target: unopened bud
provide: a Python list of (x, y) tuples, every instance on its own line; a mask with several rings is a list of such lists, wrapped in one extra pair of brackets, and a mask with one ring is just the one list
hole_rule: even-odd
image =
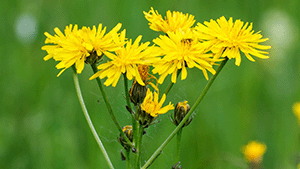
[[(133, 130), (131, 125), (127, 125), (123, 127), (122, 130), (124, 133), (132, 143), (133, 137)], [(126, 150), (131, 147), (129, 145), (128, 146), (126, 140), (123, 138), (121, 134), (120, 135), (118, 138), (118, 141)]]
[[(187, 105), (188, 101), (184, 101), (182, 102), (178, 102), (176, 105), (174, 112), (171, 116), (170, 118), (171, 122), (177, 126), (179, 125), (179, 124), (189, 111), (190, 109), (190, 107), (188, 103)], [(193, 116), (191, 116), (185, 123), (182, 127), (189, 125), (193, 118)]]
[(131, 88), (129, 93), (131, 102), (135, 105), (140, 104), (142, 103), (146, 95), (147, 91), (147, 87), (146, 85), (144, 86), (140, 85), (136, 80), (133, 83), (132, 88)]

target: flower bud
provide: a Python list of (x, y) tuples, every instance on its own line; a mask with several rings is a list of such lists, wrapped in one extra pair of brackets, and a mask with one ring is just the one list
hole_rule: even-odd
[[(127, 125), (123, 127), (122, 130), (124, 133), (132, 143), (133, 137), (133, 130), (131, 125)], [(129, 147), (130, 148), (129, 144), (128, 146), (126, 140), (123, 138), (121, 134), (120, 135), (118, 138), (118, 141), (127, 151)]]
[[(179, 125), (179, 124), (189, 111), (190, 109), (190, 107), (188, 103), (187, 105), (188, 101), (184, 101), (182, 102), (178, 102), (176, 105), (174, 112), (171, 116), (170, 118), (171, 122), (177, 126)], [(189, 125), (193, 118), (193, 116), (191, 116), (185, 123), (182, 127)]]
[(147, 91), (147, 87), (146, 85), (144, 86), (141, 85), (135, 81), (134, 81), (129, 93), (131, 102), (135, 105), (140, 104), (141, 104), (146, 96)]

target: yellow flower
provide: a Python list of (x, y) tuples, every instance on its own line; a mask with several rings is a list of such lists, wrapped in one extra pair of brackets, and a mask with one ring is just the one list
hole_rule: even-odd
[[(166, 106), (162, 108), (162, 106), (166, 98), (166, 96), (164, 93), (160, 101), (158, 103), (158, 93), (154, 92), (152, 95), (152, 93), (148, 87), (146, 97), (141, 105), (141, 109), (152, 116), (153, 117), (155, 117), (160, 114), (164, 114), (170, 110), (173, 110), (174, 108), (173, 104), (171, 104), (171, 102)], [(153, 94), (154, 94), (154, 98), (153, 99)]]
[(260, 31), (255, 33), (252, 29), (252, 22), (248, 27), (248, 21), (245, 25), (241, 20), (235, 20), (234, 24), (231, 16), (227, 22), (226, 18), (223, 16), (216, 21), (212, 20), (209, 22), (204, 22), (204, 26), (199, 22), (195, 28), (197, 34), (199, 38), (203, 40), (212, 45), (211, 49), (213, 53), (216, 53), (215, 57), (226, 57), (230, 59), (235, 58), (235, 63), (238, 67), (241, 62), (241, 58), (240, 51), (244, 53), (247, 58), (251, 61), (255, 61), (251, 56), (255, 56), (264, 59), (270, 58), (265, 55), (269, 53), (261, 50), (266, 50), (271, 48), (271, 46), (260, 45), (259, 43), (269, 40), (266, 38), (262, 39), (262, 34), (261, 36)]
[(117, 32), (121, 29), (121, 24), (119, 24), (114, 28), (109, 33), (105, 35), (106, 27), (102, 30), (102, 24), (99, 24), (97, 32), (94, 25), (92, 31), (90, 28), (84, 27), (82, 29), (78, 29), (78, 25), (74, 25), (70, 24), (70, 25), (66, 27), (64, 31), (65, 35), (56, 27), (54, 30), (56, 35), (52, 36), (47, 32), (45, 32), (46, 37), (45, 44), (51, 43), (55, 45), (46, 45), (41, 48), (47, 51), (48, 55), (44, 57), (44, 60), (48, 60), (52, 58), (57, 61), (61, 61), (56, 66), (57, 69), (64, 69), (56, 76), (58, 76), (65, 70), (75, 64), (75, 66), (77, 73), (81, 73), (84, 68), (84, 64), (89, 56), (94, 53), (97, 54), (97, 57), (101, 57), (104, 51), (114, 51), (118, 49), (125, 44), (125, 40), (124, 33), (118, 34)]
[(255, 141), (252, 141), (247, 144), (247, 145), (242, 148), (242, 152), (244, 153), (245, 158), (248, 162), (259, 163), (262, 161), (263, 156), (266, 151), (266, 145)]
[(98, 29), (98, 31), (94, 25), (92, 30), (88, 27), (83, 27), (81, 30), (81, 34), (84, 40), (87, 43), (92, 45), (94, 50), (98, 56), (102, 56), (103, 53), (107, 51), (115, 51), (119, 49), (125, 44), (125, 34), (126, 30), (124, 29), (120, 34), (116, 33), (121, 29), (122, 23), (118, 23), (112, 30), (106, 34), (105, 35), (106, 30), (106, 26), (102, 29), (102, 24), (99, 24)]
[(104, 84), (107, 86), (111, 85), (115, 87), (122, 73), (126, 73), (127, 78), (130, 80), (133, 78), (141, 85), (145, 85), (138, 71), (138, 66), (136, 65), (142, 64), (149, 65), (153, 62), (157, 62), (160, 58), (156, 57), (159, 53), (158, 48), (154, 46), (149, 47), (150, 42), (143, 43), (139, 45), (140, 39), (141, 41), (142, 36), (138, 36), (133, 45), (131, 39), (126, 43), (126, 47), (124, 47), (114, 52), (117, 54), (107, 53), (109, 52), (104, 52), (105, 54), (111, 61), (106, 62), (108, 63), (100, 64), (97, 68), (100, 70), (91, 77), (90, 76), (90, 80), (94, 79), (98, 77), (102, 79), (108, 77)]
[(297, 118), (298, 120), (300, 126), (300, 102), (296, 102), (293, 106), (293, 112)]
[(161, 35), (157, 38), (153, 40), (154, 43), (160, 46), (161, 54), (165, 55), (160, 61), (153, 64), (154, 68), (152, 73), (159, 73), (160, 77), (158, 83), (162, 84), (167, 75), (172, 74), (171, 82), (176, 83), (177, 75), (177, 70), (182, 70), (181, 75), (181, 80), (186, 79), (187, 75), (187, 71), (186, 67), (191, 68), (196, 67), (201, 70), (202, 70), (204, 75), (206, 79), (208, 79), (207, 70), (213, 74), (215, 74), (215, 70), (213, 69), (212, 65), (216, 60), (212, 59), (212, 54), (207, 54), (206, 46), (199, 42), (197, 38), (193, 32), (189, 29), (185, 32), (179, 30), (175, 33), (171, 32), (168, 32), (168, 35)]
[(150, 22), (149, 25), (150, 29), (154, 30), (155, 31), (161, 31), (167, 33), (168, 31), (173, 32), (174, 32), (179, 29), (183, 30), (181, 31), (185, 31), (188, 29), (192, 27), (195, 22), (194, 17), (193, 15), (185, 14), (184, 14), (181, 12), (175, 11), (174, 10), (172, 14), (171, 11), (167, 11), (167, 15), (164, 20), (160, 14), (159, 14), (157, 10), (153, 11), (155, 10), (151, 7), (151, 9), (148, 13), (144, 11), (145, 18)]

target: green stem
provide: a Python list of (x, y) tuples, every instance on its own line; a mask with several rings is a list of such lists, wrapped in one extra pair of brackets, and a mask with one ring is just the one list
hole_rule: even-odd
[[(128, 81), (126, 74), (127, 73), (123, 73), (124, 81), (124, 87), (126, 99), (127, 104), (128, 108), (132, 111), (130, 100), (129, 96)], [(135, 137), (137, 135), (136, 130), (137, 123), (134, 117), (135, 115), (136, 114), (131, 114), (132, 120), (133, 133), (133, 137)], [(134, 145), (136, 145), (135, 143)]]
[[(129, 146), (133, 147), (133, 145), (128, 138), (124, 133), (122, 130), (122, 129), (117, 121), (113, 112), (110, 104), (108, 100), (102, 84), (100, 78), (98, 78), (100, 77), (96, 78), (97, 83), (101, 92), (105, 103), (111, 117), (116, 126), (119, 131), (121, 135), (126, 141)], [(97, 72), (97, 68), (96, 64), (91, 64), (91, 66), (93, 70), (94, 74), (95, 73)]]
[(136, 149), (137, 153), (136, 151), (135, 164), (135, 169), (140, 169), (140, 161), (141, 155), (140, 157), (141, 153), (141, 149), (142, 139), (144, 129), (142, 125), (139, 122), (137, 125), (137, 140), (135, 146), (136, 144)]
[(179, 162), (180, 160), (181, 145), (181, 141), (182, 131), (183, 127), (182, 129), (181, 127), (177, 133), (177, 141), (176, 150), (175, 163)]
[(123, 73), (124, 81), (125, 93), (127, 105), (131, 110), (131, 107), (129, 95), (128, 84), (128, 80), (126, 74), (127, 73)]
[(191, 115), (202, 100), (211, 86), (217, 76), (227, 62), (228, 60), (227, 56), (221, 63), (220, 65), (216, 71), (215, 75), (213, 75), (209, 81), (199, 97), (188, 113), (182, 120), (179, 124), (169, 136), (162, 144), (153, 154), (145, 164), (142, 168), (142, 169), (146, 169), (156, 158), (156, 156), (158, 156), (162, 150), (171, 140), (174, 136), (181, 128)]
[(127, 149), (126, 152), (126, 159), (127, 169), (131, 169), (131, 160), (130, 155), (131, 149)]
[(80, 104), (85, 117), (90, 128), (94, 137), (98, 144), (108, 164), (111, 169), (115, 169), (114, 168), (106, 151), (95, 129), (92, 122), (87, 110), (87, 109), (85, 105), (84, 100), (82, 96), (80, 87), (76, 71), (74, 67), (73, 68), (73, 76), (75, 87)]
[[(168, 95), (169, 91), (170, 91), (174, 84), (175, 83), (171, 82), (170, 83), (168, 87), (164, 93), (164, 94)], [(181, 72), (181, 70), (180, 68), (177, 72), (177, 79), (180, 74)]]

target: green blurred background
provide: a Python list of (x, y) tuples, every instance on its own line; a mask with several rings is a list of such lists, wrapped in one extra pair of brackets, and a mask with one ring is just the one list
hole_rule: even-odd
[[(64, 29), (67, 24), (77, 24), (81, 27), (97, 25), (102, 22), (110, 31), (119, 21), (123, 24), (122, 28), (127, 30), (127, 37), (135, 39), (139, 35), (143, 35), (142, 41), (150, 41), (160, 34), (150, 30), (142, 12), (147, 11), (152, 7), (164, 16), (167, 10), (175, 10), (194, 15), (197, 22), (203, 22), (223, 16), (254, 23), (254, 31), (262, 31), (263, 36), (271, 39), (264, 44), (271, 45), (270, 59), (266, 60), (255, 58), (256, 62), (252, 63), (243, 57), (240, 68), (234, 65), (234, 60), (229, 61), (194, 114), (194, 120), (183, 132), (181, 164), (185, 168), (191, 169), (204, 168), (245, 168), (246, 164), (240, 148), (252, 140), (263, 142), (268, 146), (263, 162), (264, 168), (271, 169), (295, 168), (299, 161), (300, 147), (299, 126), (292, 112), (292, 105), (300, 99), (299, 17), (300, 13), (298, 0), (285, 1), (281, 0), (256, 1), (252, 0), (214, 0), (139, 1), (69, 0), (65, 1), (53, 0), (36, 1), (32, 0), (0, 0), (0, 59), (1, 63), (0, 94), (1, 113), (0, 124), (0, 168), (105, 168), (109, 168), (93, 137), (82, 112), (75, 92), (71, 68), (57, 78), (58, 71), (54, 66), (58, 63), (53, 60), (43, 61), (46, 52), (41, 50), (45, 40), (44, 31), (54, 35), (54, 27)], [(122, 148), (117, 141), (118, 132), (107, 112), (95, 80), (88, 80), (92, 73), (91, 69), (87, 66), (79, 77), (84, 97), (93, 122), (116, 169), (125, 168), (125, 162), (120, 160), (120, 152)], [(190, 69), (186, 80), (178, 81), (166, 99), (175, 104), (179, 101), (188, 100), (192, 105), (207, 83), (200, 70)], [(168, 119), (168, 113), (159, 117), (161, 122), (146, 129), (147, 135), (144, 136), (142, 161), (146, 161), (175, 127)], [(122, 79), (115, 88), (110, 87), (105, 88), (119, 122), (122, 126), (130, 124), (131, 118), (124, 108), (125, 104)], [(175, 140), (172, 140), (150, 168), (171, 168), (175, 155)], [(167, 85), (161, 85), (161, 90), (165, 89)], [(165, 82), (171, 81), (169, 76)], [(100, 106), (96, 101), (100, 99)]]

